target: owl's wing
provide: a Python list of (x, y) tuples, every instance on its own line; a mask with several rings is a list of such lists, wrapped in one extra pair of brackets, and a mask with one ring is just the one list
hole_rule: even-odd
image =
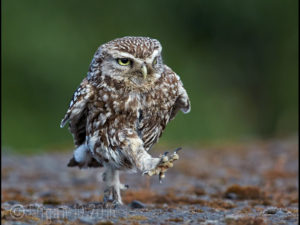
[(185, 114), (190, 112), (191, 106), (189, 98), (187, 93), (184, 87), (183, 88), (183, 84), (179, 77), (179, 76), (174, 73), (177, 79), (176, 78), (177, 82), (176, 82), (178, 89), (178, 96), (176, 100), (174, 105), (173, 105), (171, 114), (170, 119), (170, 120), (174, 118), (180, 109)]
[(73, 95), (70, 105), (60, 125), (61, 128), (65, 126), (65, 125), (69, 120), (69, 129), (73, 136), (74, 140), (76, 146), (80, 145), (85, 141), (86, 133), (86, 122), (88, 110), (87, 107), (87, 103), (93, 94), (93, 90), (87, 79), (85, 78), (81, 83), (80, 85)]

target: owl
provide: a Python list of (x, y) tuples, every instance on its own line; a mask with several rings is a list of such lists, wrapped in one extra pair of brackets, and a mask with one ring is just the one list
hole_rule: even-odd
[(147, 37), (134, 37), (128, 36), (110, 41), (100, 46), (95, 53), (86, 76), (74, 93), (66, 114), (61, 123), (61, 128), (68, 122), (70, 131), (73, 137), (76, 148), (68, 166), (72, 167), (77, 166), (81, 168), (96, 167), (104, 167), (103, 179), (105, 186), (103, 200), (105, 204), (109, 202), (115, 205), (122, 205), (120, 190), (127, 189), (128, 185), (120, 184), (119, 171), (139, 171), (150, 176), (159, 175), (160, 181), (164, 176), (167, 169), (173, 166), (173, 161), (179, 158), (177, 151), (170, 155), (166, 153), (157, 157), (152, 157), (148, 152), (159, 139), (166, 126), (175, 116), (179, 110), (185, 113), (190, 112), (190, 101), (179, 76), (163, 63), (162, 56), (162, 46), (158, 40)]

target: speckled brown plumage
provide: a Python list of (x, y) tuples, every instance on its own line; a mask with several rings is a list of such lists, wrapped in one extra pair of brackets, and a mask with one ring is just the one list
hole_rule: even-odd
[[(87, 76), (74, 94), (68, 110), (61, 124), (62, 126), (69, 120), (69, 129), (73, 136), (77, 149), (69, 164), (75, 166), (85, 167), (90, 165), (105, 166), (113, 171), (118, 170), (137, 169), (143, 171), (149, 170), (156, 166), (158, 161), (147, 153), (158, 140), (169, 121), (174, 118), (178, 111), (188, 112), (190, 108), (190, 102), (187, 94), (179, 77), (167, 66), (163, 64), (161, 54), (161, 45), (157, 40), (143, 37), (124, 37), (107, 43), (99, 47), (94, 56)], [(123, 65), (118, 59), (124, 59), (129, 65)]]

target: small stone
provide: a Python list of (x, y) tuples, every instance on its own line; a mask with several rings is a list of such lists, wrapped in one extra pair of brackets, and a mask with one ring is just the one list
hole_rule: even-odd
[(231, 192), (232, 193), (226, 193), (225, 198), (232, 199), (232, 200), (236, 200), (237, 199), (237, 195), (236, 194)]
[(283, 208), (280, 210), (284, 213), (288, 213), (288, 210)]
[(267, 207), (269, 208), (265, 209), (263, 213), (266, 214), (276, 214), (278, 210), (276, 207)]
[(146, 207), (145, 204), (142, 203), (142, 202), (135, 200), (130, 203), (130, 207), (133, 209), (140, 208), (145, 208)]

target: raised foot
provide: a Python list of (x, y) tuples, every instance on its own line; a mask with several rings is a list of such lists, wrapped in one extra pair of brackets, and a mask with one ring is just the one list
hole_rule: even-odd
[(165, 177), (165, 173), (169, 168), (173, 167), (173, 161), (177, 160), (179, 159), (179, 155), (176, 153), (182, 149), (181, 147), (179, 148), (177, 148), (169, 158), (168, 155), (169, 152), (165, 152), (164, 154), (160, 156), (160, 161), (154, 169), (144, 172), (144, 174), (146, 174), (150, 176), (157, 175), (159, 175), (159, 180), (161, 184), (163, 178)]

